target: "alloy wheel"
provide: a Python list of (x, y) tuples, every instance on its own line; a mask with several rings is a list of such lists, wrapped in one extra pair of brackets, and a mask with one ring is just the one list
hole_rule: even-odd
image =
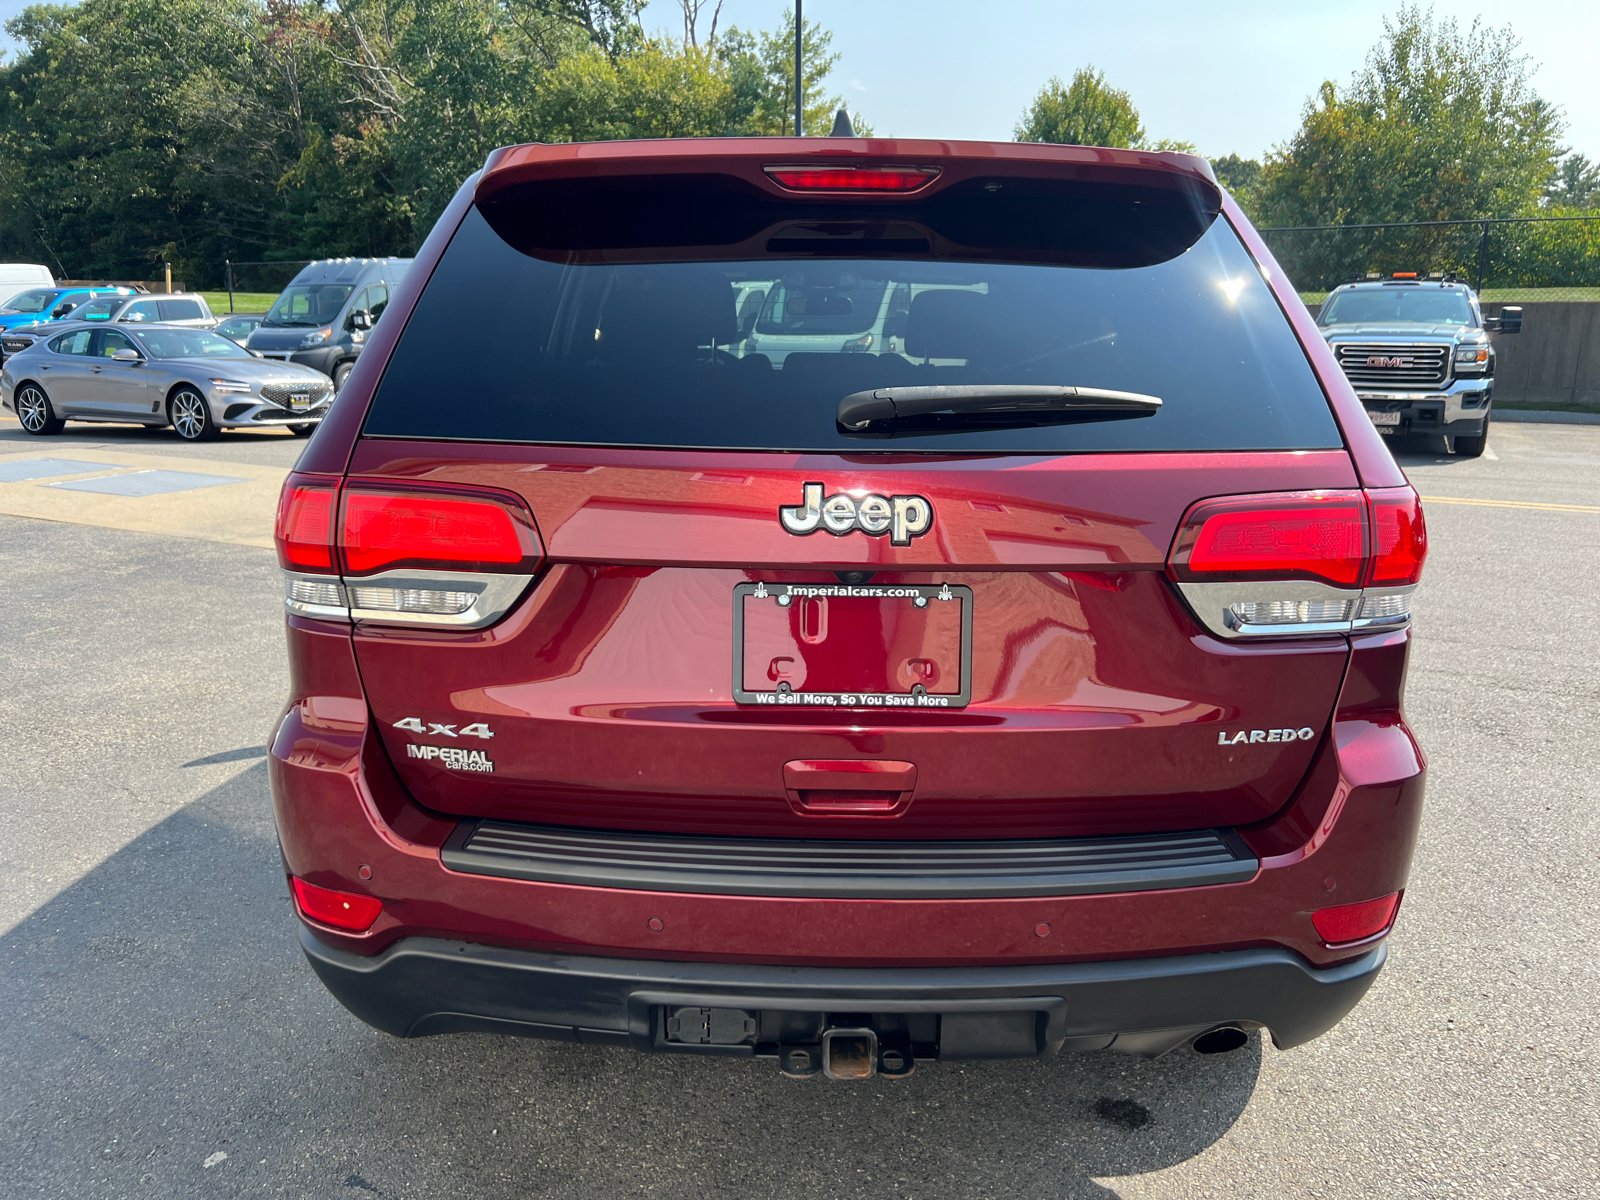
[(16, 407), (19, 420), (26, 432), (34, 434), (45, 432), (50, 423), (51, 413), (48, 399), (40, 389), (30, 385), (20, 390), (16, 397)]
[(172, 400), (170, 413), (173, 426), (178, 435), (186, 440), (197, 440), (203, 437), (209, 422), (209, 414), (206, 410), (206, 401), (197, 393), (188, 390), (179, 392)]

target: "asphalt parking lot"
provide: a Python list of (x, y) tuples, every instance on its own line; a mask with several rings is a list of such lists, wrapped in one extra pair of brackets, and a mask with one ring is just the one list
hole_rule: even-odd
[(301, 958), (275, 847), (263, 754), (286, 684), (269, 500), (304, 443), (283, 434), (231, 434), (205, 447), (180, 446), (170, 433), (105, 428), (34, 440), (0, 420), (0, 464), (46, 455), (91, 465), (80, 477), (176, 468), (240, 481), (138, 500), (0, 481), (0, 593), (8, 615), (0, 647), (0, 1113), (0, 1191), (11, 1197), (291, 1196), (564, 1197), (1464, 1197), (1600, 1195), (1600, 965), (1592, 944), (1600, 919), (1600, 554), (1600, 427), (1503, 423), (1478, 461), (1409, 452), (1401, 459), (1426, 502), (1433, 547), (1419, 605), (1409, 713), (1432, 762), (1423, 836), (1386, 971), (1358, 1010), (1326, 1038), (1288, 1053), (1260, 1044), (1210, 1059), (1184, 1051), (1150, 1063), (1109, 1055), (922, 1068), (912, 1079), (852, 1085), (782, 1079), (771, 1062), (646, 1056), (616, 1049), (471, 1035), (398, 1042), (358, 1024), (325, 993)]

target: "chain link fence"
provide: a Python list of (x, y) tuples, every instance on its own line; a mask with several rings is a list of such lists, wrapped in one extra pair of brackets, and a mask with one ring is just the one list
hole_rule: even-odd
[(1387, 277), (1396, 272), (1417, 272), (1421, 278), (1444, 273), (1473, 285), (1485, 302), (1600, 301), (1600, 212), (1592, 215), (1320, 226), (1266, 227), (1259, 231), (1307, 304), (1319, 304), (1327, 291), (1340, 284), (1372, 275)]

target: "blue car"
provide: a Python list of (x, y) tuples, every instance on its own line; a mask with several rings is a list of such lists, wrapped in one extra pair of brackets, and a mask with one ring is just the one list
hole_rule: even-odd
[(64, 319), (93, 297), (108, 295), (134, 295), (133, 289), (119, 287), (58, 287), (33, 288), (12, 298), (0, 312), (0, 332), (20, 325), (44, 323)]

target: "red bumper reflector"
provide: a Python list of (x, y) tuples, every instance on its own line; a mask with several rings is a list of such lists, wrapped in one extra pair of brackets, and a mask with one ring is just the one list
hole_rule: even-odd
[(281, 566), (287, 570), (315, 573), (330, 573), (334, 572), (333, 553), (333, 512), (337, 484), (307, 483), (306, 477), (291, 475), (286, 481), (280, 495), (275, 524), (275, 539)]
[(858, 191), (907, 193), (918, 190), (931, 182), (939, 173), (939, 168), (916, 166), (881, 166), (863, 167), (847, 165), (821, 166), (799, 164), (795, 165), (769, 165), (764, 168), (769, 177), (787, 189), (797, 191)]
[(1372, 506), (1375, 545), (1373, 567), (1367, 586), (1400, 586), (1416, 584), (1420, 579), (1427, 552), (1427, 538), (1420, 498), (1411, 487), (1389, 489), (1374, 489), (1367, 493)]
[(536, 567), (542, 551), (529, 514), (511, 501), (466, 493), (394, 492), (347, 485), (343, 499), (340, 544), (346, 570), (353, 575), (367, 574), (393, 567), (446, 570), (530, 572)]
[(338, 891), (310, 884), (292, 875), (290, 881), (293, 894), (301, 914), (308, 919), (349, 932), (364, 932), (372, 926), (381, 912), (382, 902), (375, 897)]
[(1400, 900), (1400, 892), (1380, 898), (1323, 909), (1312, 913), (1313, 924), (1319, 936), (1328, 944), (1335, 945), (1361, 941), (1381, 933), (1391, 925)]

